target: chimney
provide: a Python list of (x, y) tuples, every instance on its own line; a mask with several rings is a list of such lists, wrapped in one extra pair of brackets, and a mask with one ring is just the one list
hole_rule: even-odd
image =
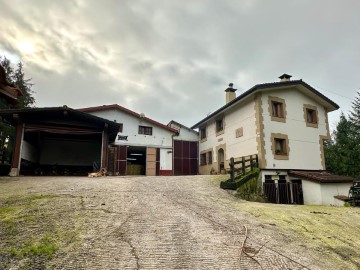
[(277, 78), (281, 79), (280, 80), (280, 82), (283, 82), (290, 81), (290, 79), (292, 76), (285, 73), (284, 74)]
[(236, 98), (236, 96), (235, 91), (238, 90), (233, 88), (233, 83), (230, 83), (228, 88), (225, 90), (226, 94), (226, 104), (230, 102)]

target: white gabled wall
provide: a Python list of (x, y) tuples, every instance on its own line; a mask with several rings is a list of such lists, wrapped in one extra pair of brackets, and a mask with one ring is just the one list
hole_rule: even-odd
[[(111, 110), (89, 112), (90, 114), (107, 119), (111, 121), (115, 121), (123, 124), (123, 132), (117, 134), (123, 136), (128, 136), (127, 141), (123, 140), (118, 140), (118, 135), (115, 141), (115, 144), (122, 145), (141, 146), (161, 148), (172, 148), (172, 132), (159, 127), (143, 119), (136, 117), (115, 109), (109, 109)], [(138, 129), (139, 125), (151, 127), (153, 131), (151, 135), (146, 135), (138, 134)]]
[[(325, 116), (325, 108), (294, 88), (289, 88), (281, 90), (262, 91), (262, 107), (263, 111), (265, 148), (266, 168), (277, 169), (295, 169), (318, 170), (322, 170), (320, 145), (319, 141), (320, 135), (327, 136), (327, 130)], [(275, 160), (272, 151), (271, 133), (279, 133), (288, 135), (290, 152), (288, 160)], [(269, 96), (281, 98), (285, 100), (286, 106), (286, 123), (272, 121), (269, 111), (269, 105), (268, 98)], [(319, 118), (318, 128), (307, 127), (304, 117), (303, 104), (310, 104), (316, 106), (318, 111), (318, 120)]]
[[(212, 118), (206, 123), (207, 135), (206, 141), (199, 142), (199, 153), (211, 149), (213, 152), (213, 164), (199, 167), (200, 174), (209, 174), (212, 168), (218, 173), (218, 162), (217, 151), (223, 144), (225, 155), (225, 169), (229, 168), (228, 163), (230, 158), (232, 157), (236, 158), (249, 155), (256, 154), (257, 152), (256, 131), (255, 104), (252, 99), (237, 105), (225, 112), (223, 116), (224, 130), (223, 134), (217, 135), (216, 130), (216, 118)], [(236, 137), (236, 130), (242, 128), (243, 134), (241, 137)]]
[(176, 124), (175, 123), (171, 123), (170, 127), (175, 129), (178, 130), (179, 134), (175, 136), (174, 135), (174, 140), (190, 141), (197, 142), (198, 140), (198, 136), (197, 132)]
[[(174, 133), (165, 129), (159, 127), (149, 122), (144, 119), (136, 117), (127, 113), (114, 109), (110, 109), (108, 110), (89, 112), (90, 114), (107, 119), (111, 121), (115, 121), (123, 124), (123, 132), (118, 134), (115, 141), (115, 145), (119, 145), (138, 146), (160, 148), (160, 170), (172, 170), (172, 153), (170, 153), (170, 158), (168, 151), (172, 151), (172, 137)], [(152, 127), (152, 135), (146, 135), (138, 134), (139, 125), (144, 126)], [(127, 136), (127, 140), (119, 140), (119, 136)]]

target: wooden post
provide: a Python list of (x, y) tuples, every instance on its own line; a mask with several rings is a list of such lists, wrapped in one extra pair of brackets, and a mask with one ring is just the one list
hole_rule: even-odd
[(103, 130), (102, 145), (102, 150), (101, 165), (101, 169), (107, 169), (107, 165), (108, 141), (108, 134), (107, 130), (108, 126), (109, 125), (105, 124), (104, 131)]
[(259, 168), (259, 164), (258, 155), (256, 155), (256, 167)]
[(243, 156), (242, 159), (242, 174), (245, 175), (245, 156)]
[(250, 168), (252, 172), (253, 170), (253, 158), (251, 154), (250, 159)]
[(21, 146), (22, 144), (24, 127), (22, 122), (19, 121), (16, 127), (16, 134), (15, 145), (13, 154), (11, 170), (9, 174), (11, 176), (19, 176), (20, 170), (21, 150)]
[(229, 163), (230, 167), (230, 177), (231, 181), (234, 181), (234, 159), (232, 156), (230, 159), (230, 165)]

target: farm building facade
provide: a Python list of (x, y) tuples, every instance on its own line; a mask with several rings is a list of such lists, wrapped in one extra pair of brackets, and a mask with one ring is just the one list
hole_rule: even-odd
[[(67, 107), (12, 109), (0, 111), (0, 115), (5, 122), (16, 127), (16, 138), (10, 176), (23, 175), (86, 175), (90, 172), (104, 168), (112, 175), (145, 175), (149, 176), (162, 175), (182, 175), (197, 174), (198, 152), (197, 133), (181, 125), (175, 128), (158, 122), (115, 104), (81, 109), (77, 110)], [(181, 148), (177, 147), (181, 141)]]

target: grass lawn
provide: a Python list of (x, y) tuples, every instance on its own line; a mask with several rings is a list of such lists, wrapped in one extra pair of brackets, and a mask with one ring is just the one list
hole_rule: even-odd
[[(336, 265), (335, 269), (360, 269), (360, 207), (344, 207), (326, 206), (304, 205), (290, 205), (248, 202), (238, 199), (239, 203), (234, 206), (241, 211), (245, 211), (251, 214), (258, 221), (276, 226), (283, 229), (287, 232), (296, 236), (308, 246), (313, 248), (319, 251)], [(225, 177), (216, 176), (212, 180), (213, 184), (218, 185)]]

